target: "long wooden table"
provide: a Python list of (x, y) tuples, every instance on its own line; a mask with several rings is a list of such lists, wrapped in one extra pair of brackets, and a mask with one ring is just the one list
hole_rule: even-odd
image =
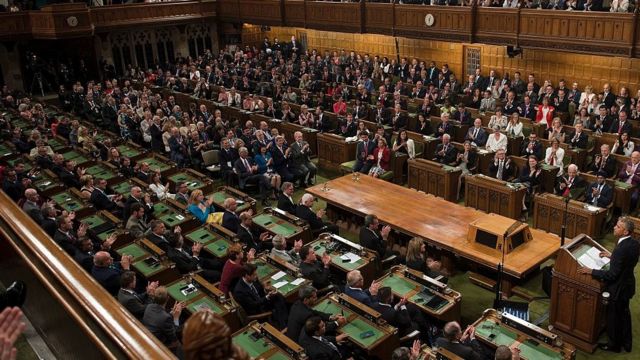
[[(501, 258), (500, 252), (480, 244), (468, 241), (467, 237), (470, 223), (486, 215), (480, 211), (455, 204), (439, 198), (368, 176), (361, 176), (359, 181), (355, 182), (350, 174), (330, 181), (328, 192), (323, 190), (324, 185), (315, 185), (306, 191), (325, 201), (331, 206), (359, 216), (375, 214), (381, 222), (389, 225), (395, 230), (408, 235), (422, 237), (433, 245), (487, 267), (495, 269)], [(534, 229), (530, 229), (534, 239), (522, 245), (505, 256), (505, 273), (516, 279), (520, 279), (535, 270), (558, 250), (560, 242), (558, 236)]]

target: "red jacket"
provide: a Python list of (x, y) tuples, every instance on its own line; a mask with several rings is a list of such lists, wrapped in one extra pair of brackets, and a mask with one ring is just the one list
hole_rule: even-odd
[(543, 105), (538, 105), (536, 108), (537, 111), (536, 116), (536, 123), (546, 123), (548, 128), (550, 128), (552, 124), (554, 111), (555, 109), (553, 106), (549, 105), (547, 106), (549, 110), (546, 115), (546, 116), (547, 117), (543, 116), (543, 110), (542, 112)]
[[(386, 171), (388, 171), (390, 166), (390, 151), (388, 147), (384, 147), (382, 157), (380, 160), (380, 167)], [(378, 164), (378, 156), (380, 148), (376, 147), (373, 152), (374, 160), (374, 164)]]

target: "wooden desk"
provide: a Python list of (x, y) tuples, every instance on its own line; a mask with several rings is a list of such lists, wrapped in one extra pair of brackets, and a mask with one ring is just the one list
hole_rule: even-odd
[(213, 181), (207, 176), (199, 172), (192, 169), (186, 168), (179, 171), (167, 177), (167, 179), (170, 185), (170, 189), (167, 189), (171, 192), (177, 192), (176, 186), (181, 183), (186, 183), (188, 188), (189, 192), (198, 189), (202, 190), (204, 194), (211, 192), (214, 188)]
[(118, 248), (130, 243), (134, 240), (133, 236), (126, 230), (122, 228), (122, 221), (109, 212), (104, 210), (101, 210), (94, 214), (79, 219), (80, 222), (87, 224), (88, 228), (87, 234), (91, 237), (94, 242), (102, 242), (114, 233), (116, 234), (116, 240), (112, 246), (112, 248)]
[(50, 197), (60, 209), (65, 210), (69, 212), (75, 212), (77, 217), (81, 218), (82, 217), (95, 213), (95, 208), (90, 204), (82, 200), (80, 193), (77, 189), (73, 188), (69, 188), (68, 190), (50, 196)]
[(425, 192), (425, 193), (432, 194), (452, 202), (456, 202), (458, 193), (458, 184), (462, 171), (460, 169), (433, 161), (424, 159), (408, 160), (408, 187)]
[(253, 321), (232, 335), (232, 343), (246, 351), (251, 359), (307, 359), (304, 349), (268, 323), (259, 324), (257, 321)]
[[(558, 166), (552, 166), (541, 161), (539, 161), (540, 168), (542, 169), (542, 184), (541, 182), (542, 191), (550, 193), (554, 192), (555, 183), (557, 175), (560, 169)], [(514, 156), (510, 156), (510, 159), (517, 165), (518, 169), (524, 168), (528, 162), (528, 159), (524, 157)]]
[[(513, 321), (511, 317), (499, 314), (493, 309), (488, 309), (484, 313), (473, 325), (476, 329), (476, 338), (490, 347), (494, 349), (501, 345), (519, 348), (521, 360), (538, 360), (557, 359), (570, 360), (575, 359), (576, 353), (575, 349), (572, 345), (565, 343), (560, 344), (555, 341), (557, 335), (549, 332), (539, 327), (529, 323)], [(549, 343), (546, 342), (542, 339), (546, 339)]]
[[(335, 237), (330, 234), (323, 234), (323, 236), (308, 244), (319, 258), (327, 251), (327, 247), (333, 250), (327, 253), (331, 256), (331, 270), (340, 274), (340, 278), (346, 278), (346, 274), (350, 271), (355, 270), (359, 270), (363, 277), (365, 284), (369, 284), (375, 279), (377, 270), (377, 253), (362, 247), (357, 244), (346, 241), (335, 240)], [(352, 253), (361, 257), (357, 262), (345, 262), (340, 257), (347, 253)]]
[(253, 219), (253, 223), (260, 228), (260, 232), (267, 231), (275, 235), (282, 235), (291, 246), (294, 242), (301, 239), (305, 245), (312, 240), (311, 235), (311, 231), (307, 222), (283, 211), (275, 208), (265, 208), (263, 212), (254, 216)]
[(527, 191), (526, 185), (516, 183), (512, 183), (492, 178), (479, 174), (465, 177), (465, 206), (467, 206), (490, 213), (494, 213), (515, 219), (519, 219), (522, 212), (523, 199)]
[[(600, 236), (607, 213), (607, 208), (596, 208), (592, 211), (585, 208), (586, 203), (578, 201), (571, 200), (568, 207), (566, 235), (567, 238), (572, 238), (583, 232), (591, 237), (596, 238)], [(563, 221), (563, 217), (565, 206), (565, 201), (563, 197), (547, 193), (535, 195), (534, 204), (534, 227), (549, 232), (560, 235)]]
[[(632, 185), (626, 183), (618, 180), (608, 179), (606, 181), (612, 188), (614, 192), (613, 201), (613, 206), (620, 209), (623, 214), (629, 213), (631, 204), (631, 198), (632, 194), (635, 189)], [(581, 173), (580, 175), (590, 184), (596, 182), (597, 176), (593, 174)]]
[(180, 226), (182, 231), (185, 233), (201, 225), (200, 221), (189, 214), (185, 214), (183, 210), (173, 206), (165, 200), (165, 201), (157, 203), (153, 205), (155, 218), (163, 222), (167, 229), (172, 229), (176, 226)]
[[(424, 274), (414, 270), (408, 269), (403, 266), (395, 266), (390, 273), (385, 275), (376, 281), (383, 286), (390, 286), (395, 298), (407, 298), (408, 301), (414, 304), (423, 312), (427, 315), (438, 319), (444, 322), (455, 321), (460, 321), (460, 315), (462, 295), (458, 292), (446, 287), (443, 292), (436, 291), (431, 289), (423, 278)], [(434, 303), (434, 306), (430, 306), (428, 302), (435, 298), (440, 299), (440, 303)]]
[(145, 238), (132, 243), (116, 250), (119, 255), (131, 255), (133, 258), (131, 266), (138, 274), (149, 281), (157, 281), (161, 284), (167, 284), (172, 282), (181, 277), (173, 262), (167, 260), (165, 252), (157, 247), (152, 242)]
[[(356, 184), (349, 175), (332, 180), (330, 191), (322, 191), (323, 185), (318, 185), (308, 188), (307, 192), (323, 200), (336, 211), (346, 212), (361, 217), (375, 213), (381, 222), (388, 224), (394, 229), (410, 236), (417, 236), (426, 239), (430, 244), (470, 260), (475, 263), (494, 269), (500, 261), (501, 255), (497, 250), (467, 240), (470, 223), (486, 215), (480, 211), (454, 204), (443, 199), (367, 176), (362, 176)], [(532, 228), (533, 239), (517, 248), (505, 256), (505, 273), (513, 278), (520, 279), (538, 268), (540, 264), (555, 254), (559, 246), (559, 237)]]
[(243, 212), (251, 209), (255, 214), (256, 208), (256, 200), (245, 193), (232, 187), (226, 186), (221, 186), (216, 191), (209, 193), (204, 192), (205, 198), (213, 198), (214, 206), (220, 211), (224, 211), (224, 200), (228, 198), (234, 198), (237, 204), (236, 213), (238, 215)]
[[(233, 331), (240, 329), (240, 322), (237, 313), (238, 304), (232, 299), (227, 297), (217, 288), (208, 282), (197, 273), (192, 279), (188, 276), (166, 285), (167, 291), (170, 297), (176, 302), (185, 302), (185, 309), (189, 315), (201, 310), (206, 309), (222, 317)], [(184, 293), (183, 290), (187, 291), (191, 290), (193, 291)]]
[(258, 278), (262, 283), (266, 290), (269, 287), (274, 287), (278, 284), (277, 290), (290, 304), (298, 300), (298, 290), (304, 286), (311, 285), (311, 281), (304, 279), (298, 268), (291, 264), (285, 262), (279, 258), (274, 257), (269, 254), (264, 253), (255, 259), (254, 263), (257, 267), (257, 272)]
[(65, 189), (65, 185), (59, 180), (58, 176), (54, 174), (51, 170), (45, 169), (39, 173), (36, 177), (36, 179), (32, 182), (32, 186), (36, 189), (41, 196), (46, 197), (50, 197), (54, 194), (62, 191)]
[(235, 234), (217, 224), (211, 223), (197, 228), (190, 232), (184, 234), (184, 239), (192, 244), (197, 243), (203, 244), (203, 249), (217, 258), (223, 261), (226, 260), (229, 248), (233, 245)]
[(347, 143), (344, 137), (335, 134), (325, 133), (320, 133), (317, 135), (318, 157), (318, 163), (321, 167), (336, 171), (338, 171), (342, 163), (351, 161), (356, 159), (356, 151), (357, 143), (355, 142)]
[[(397, 328), (391, 326), (385, 323), (384, 325), (379, 322), (381, 315), (374, 310), (343, 294), (334, 294), (321, 299), (317, 302), (313, 309), (321, 312), (332, 314), (342, 314), (348, 322), (337, 329), (337, 333), (346, 333), (350, 342), (367, 353), (372, 358), (383, 360), (390, 359), (393, 351), (399, 344), (399, 339), (397, 333)], [(374, 335), (363, 340), (359, 335), (365, 331), (372, 331)]]

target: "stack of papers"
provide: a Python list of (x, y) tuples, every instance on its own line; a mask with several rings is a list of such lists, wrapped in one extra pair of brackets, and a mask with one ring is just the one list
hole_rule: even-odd
[(181, 221), (185, 219), (185, 217), (181, 215), (176, 215), (175, 218)]
[(305, 280), (304, 278), (303, 278), (298, 278), (290, 283), (295, 286), (302, 284)]
[(282, 282), (278, 282), (273, 285), (274, 287), (274, 288), (278, 289), (283, 286), (288, 284), (288, 282), (286, 281), (280, 281)]
[(597, 206), (590, 205), (586, 205), (585, 207), (588, 211), (593, 212), (599, 212), (597, 211), (601, 210), (601, 208)]
[(360, 260), (361, 258), (361, 257), (351, 252), (349, 252), (344, 254), (340, 257), (342, 261), (343, 260), (351, 262), (356, 262)]
[(601, 269), (610, 262), (610, 259), (605, 257), (602, 258), (599, 256), (600, 252), (596, 247), (592, 247), (588, 251), (578, 258), (578, 262), (583, 266), (592, 269), (599, 270)]
[(275, 274), (271, 276), (271, 279), (276, 280), (276, 281), (280, 279), (281, 278), (286, 275), (286, 273), (282, 271), (280, 271)]

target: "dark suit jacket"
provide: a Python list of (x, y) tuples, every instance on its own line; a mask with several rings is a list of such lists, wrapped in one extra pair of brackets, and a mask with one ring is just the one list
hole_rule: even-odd
[(200, 262), (197, 258), (193, 257), (188, 249), (182, 249), (187, 252), (187, 255), (173, 247), (169, 247), (167, 251), (167, 255), (169, 259), (175, 263), (176, 267), (181, 274), (184, 274), (198, 270)]
[(376, 231), (375, 233), (368, 228), (362, 225), (359, 236), (360, 244), (366, 248), (377, 252), (381, 260), (384, 256), (386, 251), (386, 245), (380, 233)]
[(127, 310), (139, 320), (142, 320), (149, 300), (146, 292), (142, 294), (135, 294), (121, 288), (118, 293), (117, 297), (120, 304), (124, 306)]
[(96, 188), (95, 187), (91, 194), (90, 198), (90, 202), (94, 205), (97, 210), (106, 210), (111, 212), (117, 209), (117, 204), (112, 201), (103, 191)]
[(609, 270), (593, 270), (592, 277), (605, 283), (605, 288), (611, 295), (611, 300), (627, 300), (633, 297), (635, 293), (635, 284), (634, 269), (638, 262), (640, 251), (640, 244), (636, 239), (628, 238), (616, 245), (611, 255), (610, 261)]
[(437, 145), (436, 150), (436, 155), (434, 159), (434, 160), (443, 164), (450, 164), (456, 161), (456, 159), (458, 151), (453, 144), (448, 144), (447, 150), (444, 154), (444, 156), (440, 156), (439, 153), (443, 149), (443, 145), (442, 143)]
[[(307, 335), (306, 331), (302, 331), (298, 342), (304, 349), (306, 353), (310, 360), (334, 360), (342, 358), (340, 352), (334, 349), (330, 346), (319, 340), (311, 336)], [(327, 339), (330, 342), (336, 346), (335, 337), (329, 336), (324, 335), (323, 337)]]
[(164, 239), (161, 237), (157, 235), (152, 232), (151, 232), (147, 235), (147, 239), (149, 240), (161, 249), (166, 252), (171, 246), (172, 238), (168, 237), (169, 234), (165, 234)]
[[(605, 208), (612, 202), (613, 196), (613, 190), (611, 186), (605, 183), (600, 192), (600, 194), (595, 205), (601, 207)], [(595, 189), (599, 186), (597, 182), (594, 182), (588, 187), (585, 193), (585, 202), (593, 205), (593, 189)]]
[(237, 233), (240, 226), (240, 221), (238, 216), (234, 213), (225, 210), (224, 214), (223, 212), (222, 225), (223, 227), (235, 233)]
[(312, 231), (320, 229), (325, 226), (323, 222), (309, 207), (302, 205), (296, 206), (296, 216), (308, 222)]
[[(602, 170), (606, 172), (607, 174), (607, 178), (611, 177), (615, 175), (616, 175), (616, 168), (617, 164), (615, 159), (612, 155), (608, 156), (606, 160), (602, 166)], [(594, 162), (591, 164), (590, 171), (596, 172), (600, 170), (601, 168), (601, 163), (596, 164), (595, 161), (595, 155), (594, 158)]]
[(582, 131), (576, 140), (575, 138), (576, 136), (575, 131), (571, 136), (567, 137), (568, 142), (570, 146), (582, 149), (586, 149), (588, 144), (588, 135), (583, 132)]
[(444, 338), (438, 338), (436, 341), (436, 345), (450, 351), (466, 360), (483, 360), (486, 358), (483, 354), (481, 345), (477, 340), (473, 340), (466, 344), (458, 343), (453, 343)]
[(484, 147), (488, 139), (488, 135), (484, 128), (479, 128), (476, 136), (474, 140), (471, 139), (471, 137), (475, 131), (475, 127), (471, 126), (473, 127), (470, 127), (465, 137), (465, 140), (467, 140), (471, 141), (477, 145), (479, 147)]
[(407, 309), (400, 309), (396, 310), (393, 305), (391, 306), (383, 305), (379, 303), (373, 305), (373, 309), (379, 312), (384, 320), (391, 325), (398, 328), (400, 331), (401, 335), (407, 334), (409, 332), (413, 330), (411, 316)]
[(287, 196), (282, 193), (281, 192), (278, 196), (278, 200), (277, 207), (279, 209), (287, 212), (293, 215), (296, 213), (296, 209), (297, 205), (296, 204), (291, 202)]
[(319, 260), (314, 263), (301, 262), (299, 269), (302, 275), (307, 279), (312, 281), (314, 287), (318, 289), (322, 289), (330, 285), (330, 269), (325, 267)]
[(254, 293), (241, 277), (237, 282), (235, 287), (233, 290), (233, 295), (235, 299), (242, 307), (248, 315), (258, 314), (264, 312), (271, 310), (270, 301), (266, 297), (264, 289), (258, 280), (253, 283), (253, 284), (259, 294)]
[[(632, 130), (632, 126), (631, 122), (627, 119), (622, 126), (622, 130), (620, 133), (625, 133), (631, 134)], [(608, 131), (611, 133), (619, 133), (620, 122), (619, 120), (615, 120), (612, 124)]]
[(164, 308), (162, 305), (156, 304), (149, 304), (146, 308), (143, 315), (142, 322), (149, 330), (156, 337), (164, 344), (168, 346), (176, 343), (178, 339), (176, 334), (177, 330), (172, 317)]
[(232, 171), (235, 162), (238, 158), (239, 157), (235, 149), (232, 148), (227, 151), (223, 149), (221, 149), (219, 154), (220, 164), (221, 170), (226, 171)]
[(101, 267), (93, 266), (91, 273), (92, 275), (111, 295), (116, 296), (119, 290), (120, 286), (120, 278), (122, 271), (115, 267)]
[[(581, 196), (582, 192), (586, 188), (587, 184), (585, 180), (579, 176), (576, 176), (573, 181), (572, 185), (570, 187), (570, 194), (574, 199)], [(563, 194), (565, 190), (560, 188), (560, 184), (563, 183), (565, 178), (569, 179), (568, 174), (563, 177), (558, 177), (558, 181), (555, 188), (556, 194), (561, 195)]]
[(538, 140), (533, 147), (533, 151), (529, 152), (528, 148), (529, 142), (530, 141), (526, 140), (522, 142), (520, 152), (520, 156), (524, 156), (535, 155), (538, 160), (539, 161), (544, 158), (543, 148), (541, 143)]
[(304, 327), (306, 320), (313, 316), (318, 316), (322, 318), (322, 320), (326, 322), (326, 332), (335, 331), (336, 327), (335, 323), (330, 321), (329, 319), (331, 315), (326, 313), (315, 310), (307, 306), (299, 300), (292, 305), (289, 315), (286, 335), (293, 340), (296, 341), (300, 338), (301, 332)]
[(372, 307), (377, 303), (377, 299), (370, 294), (369, 290), (354, 289), (346, 285), (344, 293), (345, 294), (362, 303), (367, 306)]
[(78, 175), (74, 172), (70, 172), (66, 170), (63, 170), (59, 175), (61, 181), (63, 182), (66, 187), (74, 187), (80, 189), (81, 186), (80, 181)]
[(237, 237), (240, 242), (246, 245), (248, 249), (256, 249), (256, 252), (259, 252), (264, 249), (259, 239), (259, 234), (252, 229), (249, 231), (242, 226), (238, 227)]
[(123, 219), (128, 219), (131, 215), (130, 211), (131, 207), (134, 203), (139, 203), (145, 210), (145, 221), (149, 221), (152, 218), (153, 214), (153, 208), (152, 206), (148, 206), (141, 201), (140, 201), (136, 199), (132, 196), (130, 195), (126, 200), (124, 206), (123, 215)]
[(49, 235), (53, 238), (57, 228), (57, 224), (55, 219), (48, 218), (44, 218), (41, 224), (40, 224), (43, 230)]
[[(506, 158), (503, 167), (502, 178), (499, 180), (503, 180), (507, 181), (513, 176), (515, 165), (509, 161), (509, 163)], [(489, 169), (489, 176), (493, 178), (497, 178), (497, 174), (499, 169), (499, 165), (497, 165), (495, 161), (490, 164)]]
[[(605, 96), (603, 96), (603, 102), (607, 109), (609, 110), (611, 107), (615, 102), (616, 97), (615, 96), (613, 93), (610, 92)], [(602, 94), (604, 95), (604, 93)]]

